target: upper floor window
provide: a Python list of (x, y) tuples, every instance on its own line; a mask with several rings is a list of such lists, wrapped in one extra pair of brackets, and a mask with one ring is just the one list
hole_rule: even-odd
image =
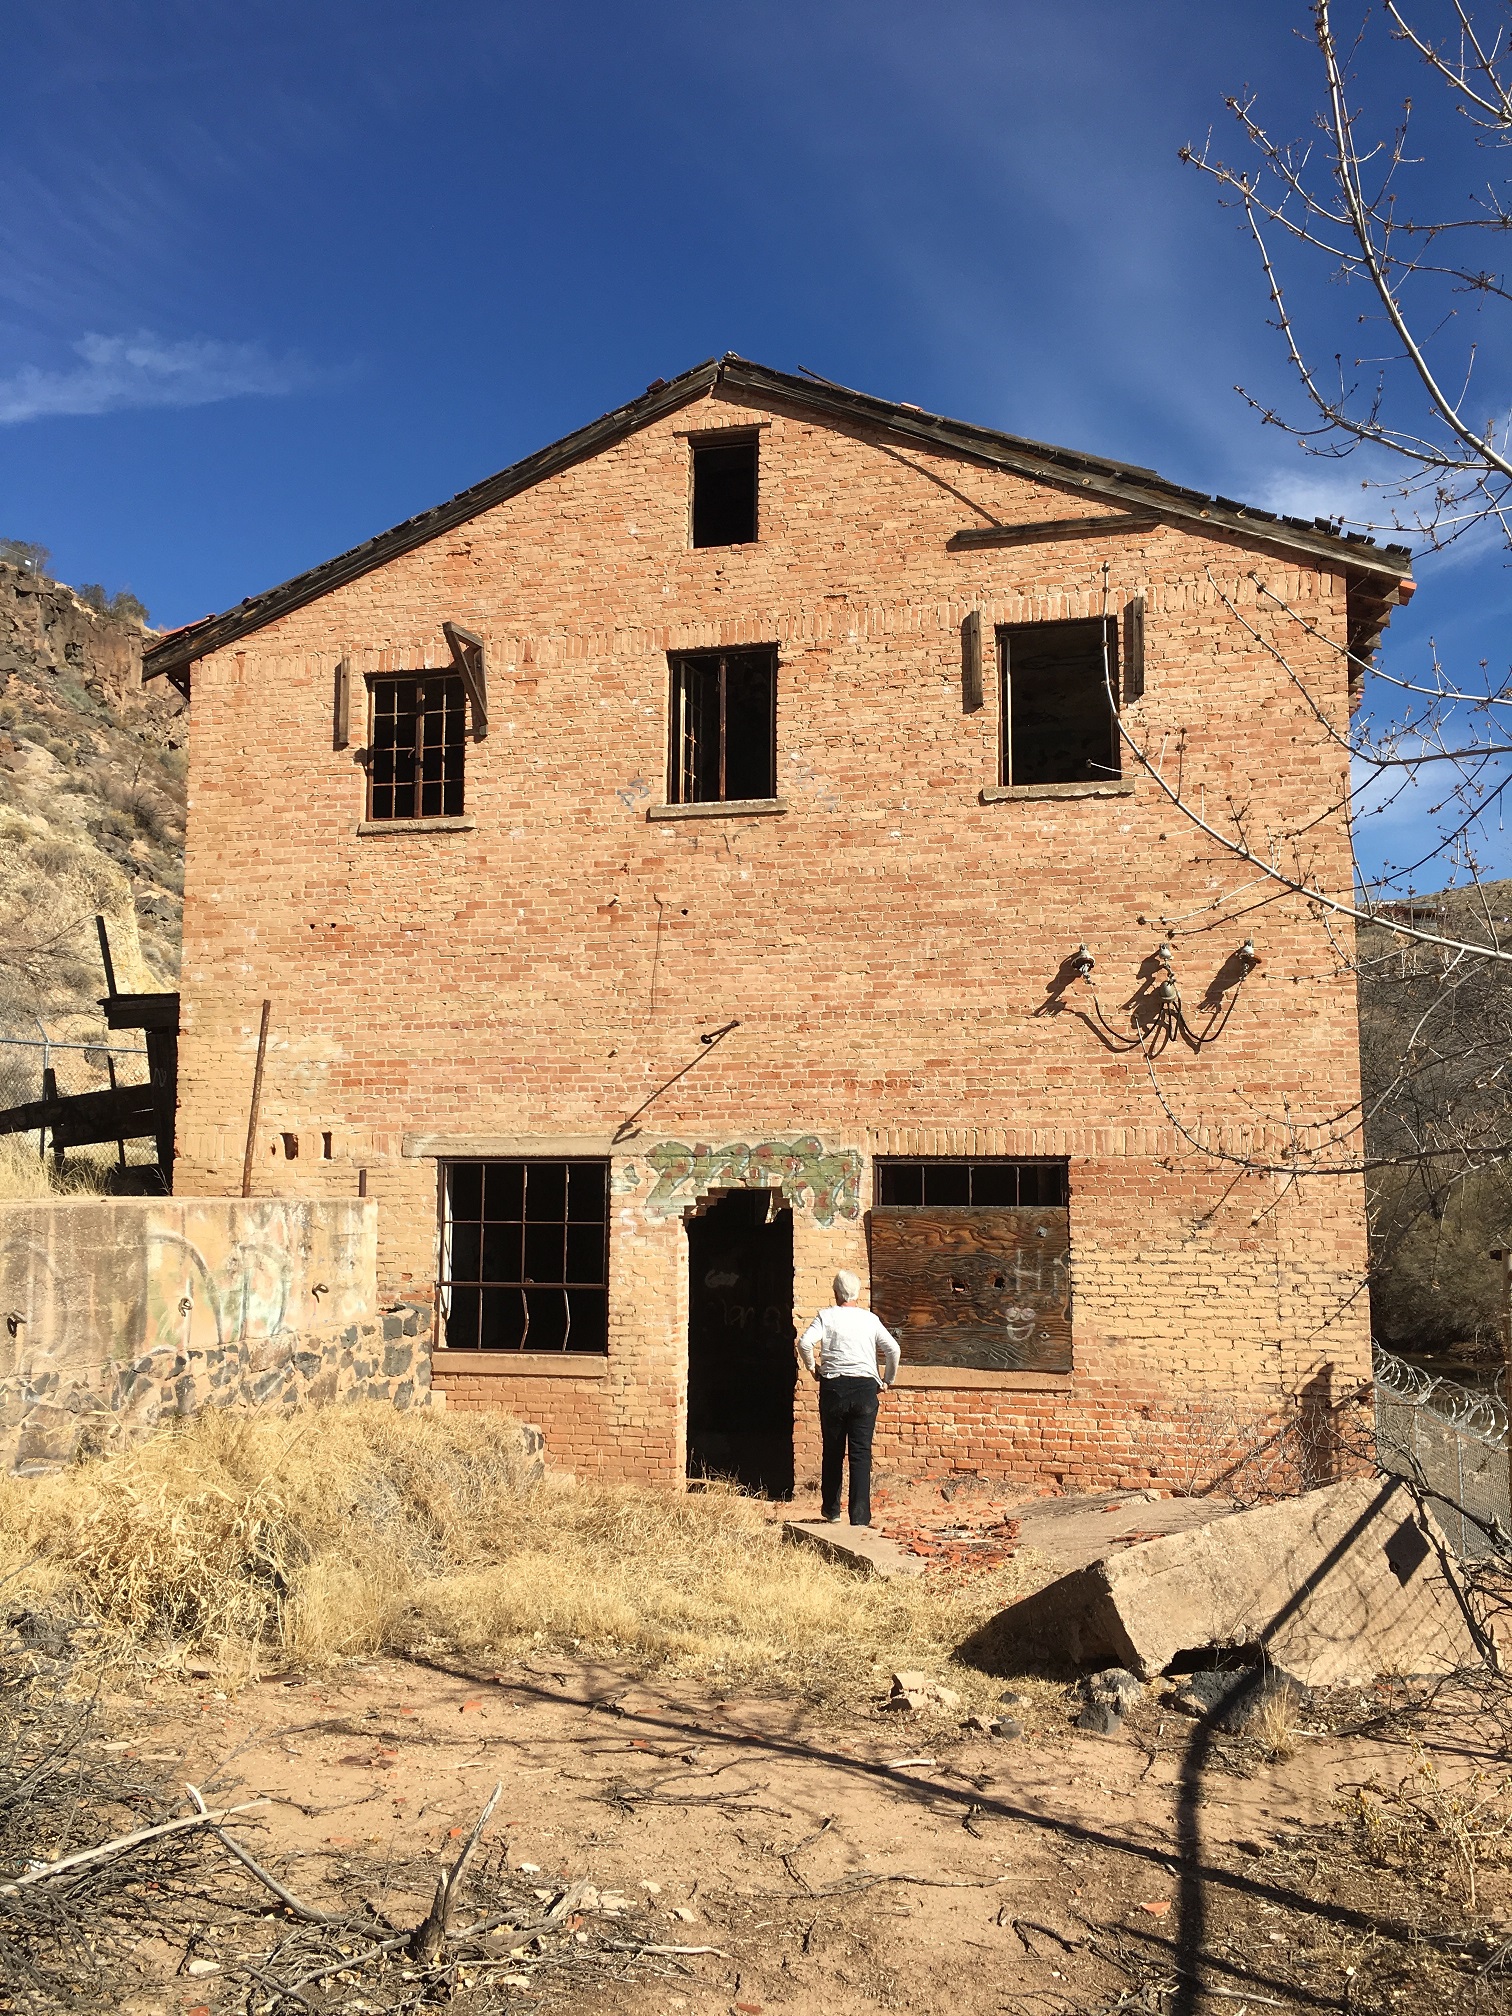
[(368, 814), (370, 821), (456, 816), (463, 813), (466, 694), (463, 677), (457, 673), (433, 673), (415, 676), (375, 677), (370, 680), (372, 719), (370, 732)]
[(676, 804), (769, 800), (776, 797), (776, 693), (777, 653), (774, 647), (680, 655), (671, 660), (669, 803)]
[(1005, 626), (999, 630), (1002, 690), (1002, 782), (1005, 786), (1107, 781), (1121, 776), (1119, 736), (1109, 695), (1117, 706), (1119, 694), (1118, 622), (1113, 617)]
[(692, 540), (693, 547), (729, 546), (757, 541), (758, 437), (742, 435), (733, 440), (694, 442), (692, 450), (693, 471)]

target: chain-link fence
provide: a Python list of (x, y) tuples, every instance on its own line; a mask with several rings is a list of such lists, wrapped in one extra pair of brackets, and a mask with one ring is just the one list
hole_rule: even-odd
[(34, 1037), (0, 1036), (0, 1113), (43, 1099), (52, 1091), (61, 1096), (105, 1090), (114, 1085), (145, 1085), (151, 1082), (145, 1045), (121, 1040), (119, 1035), (100, 1043), (56, 1042), (41, 1031)]
[(1505, 1396), (1495, 1389), (1479, 1391), (1427, 1373), (1377, 1346), (1374, 1355), (1377, 1453), (1382, 1469), (1417, 1482), (1431, 1498), (1437, 1520), (1460, 1555), (1471, 1559), (1504, 1552), (1512, 1533), (1512, 1421)]

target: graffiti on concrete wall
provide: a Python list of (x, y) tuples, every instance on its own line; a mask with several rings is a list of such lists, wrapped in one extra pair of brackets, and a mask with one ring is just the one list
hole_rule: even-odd
[[(779, 1187), (787, 1204), (810, 1210), (817, 1223), (828, 1226), (837, 1218), (856, 1219), (860, 1212), (861, 1157), (855, 1149), (827, 1150), (817, 1137), (807, 1136), (790, 1141), (766, 1141), (753, 1145), (742, 1142), (714, 1145), (663, 1141), (648, 1149), (642, 1158), (656, 1180), (646, 1201), (647, 1212), (661, 1217), (676, 1214), (717, 1188)], [(627, 1168), (616, 1188), (640, 1188), (640, 1173)]]
[(82, 1443), (146, 1432), (165, 1414), (190, 1415), (209, 1405), (279, 1408), (348, 1397), (383, 1398), (398, 1406), (422, 1403), (428, 1389), (428, 1310), (375, 1313), (375, 1208), (351, 1199), (319, 1203), (278, 1200), (103, 1200), (15, 1202), (0, 1211), (0, 1471), (62, 1461)]

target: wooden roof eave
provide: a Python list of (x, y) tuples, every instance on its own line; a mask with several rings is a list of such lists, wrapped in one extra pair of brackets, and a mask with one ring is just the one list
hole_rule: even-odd
[(1164, 482), (1154, 472), (1011, 437), (819, 382), (797, 379), (736, 356), (706, 361), (445, 502), (225, 613), (169, 634), (144, 655), (143, 681), (165, 674), (187, 694), (192, 664), (557, 474), (720, 386), (877, 432), (1123, 508), (1126, 513), (1311, 562), (1377, 585), (1388, 608), (1412, 564), (1406, 548), (1378, 548), (1363, 537), (1333, 533)]

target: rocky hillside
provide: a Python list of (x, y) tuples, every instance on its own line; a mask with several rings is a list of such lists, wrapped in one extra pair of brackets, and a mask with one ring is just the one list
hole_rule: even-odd
[(187, 765), (185, 703), (171, 688), (141, 686), (141, 656), (148, 635), (132, 608), (98, 608), (69, 588), (29, 569), (0, 562), (0, 1037), (36, 1036), (38, 1020), (55, 1041), (80, 1042), (96, 1037), (104, 1028), (97, 1003), (104, 989), (94, 918), (102, 912), (108, 920), (118, 984), (123, 989), (171, 989), (178, 983), (184, 814)]

